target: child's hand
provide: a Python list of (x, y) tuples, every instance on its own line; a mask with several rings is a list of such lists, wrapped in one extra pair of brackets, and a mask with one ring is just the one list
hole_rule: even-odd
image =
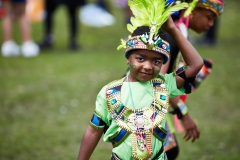
[(200, 132), (196, 124), (193, 120), (189, 115), (190, 114), (185, 114), (187, 115), (184, 115), (182, 119), (182, 123), (184, 127), (185, 131), (184, 137), (183, 137), (187, 142), (189, 139), (193, 139), (190, 141), (194, 142), (197, 138), (198, 140), (200, 136)]
[(162, 26), (162, 29), (169, 33), (172, 31), (170, 30), (176, 29), (175, 23), (174, 22), (171, 17), (170, 15), (168, 19)]

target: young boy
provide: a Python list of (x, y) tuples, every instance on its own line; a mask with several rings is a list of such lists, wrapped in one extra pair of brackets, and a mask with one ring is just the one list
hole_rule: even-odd
[[(126, 61), (129, 66), (130, 70), (126, 77), (112, 82), (103, 87), (97, 96), (95, 113), (94, 113), (90, 123), (83, 136), (78, 157), (78, 160), (85, 160), (89, 159), (103, 133), (104, 133), (104, 141), (111, 142), (113, 146), (111, 159), (115, 160), (120, 159), (158, 159), (162, 160), (166, 158), (163, 149), (163, 143), (166, 135), (165, 124), (166, 120), (165, 116), (169, 105), (169, 98), (183, 94), (185, 87), (189, 86), (189, 82), (194, 80), (194, 76), (199, 72), (203, 64), (203, 60), (195, 49), (176, 27), (172, 19), (168, 18), (161, 28), (168, 32), (172, 36), (182, 52), (183, 57), (186, 62), (186, 66), (173, 73), (164, 75), (159, 74), (162, 65), (168, 61), (169, 53), (169, 44), (164, 40), (164, 35), (160, 32), (154, 30), (157, 25), (136, 27), (132, 34), (125, 44), (126, 51), (125, 53)], [(128, 3), (134, 3), (132, 0)]]

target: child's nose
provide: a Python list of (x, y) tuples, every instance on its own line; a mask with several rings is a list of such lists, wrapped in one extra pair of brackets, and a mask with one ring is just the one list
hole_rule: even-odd
[(150, 62), (146, 61), (144, 64), (143, 68), (147, 70), (153, 69), (152, 68), (152, 64)]

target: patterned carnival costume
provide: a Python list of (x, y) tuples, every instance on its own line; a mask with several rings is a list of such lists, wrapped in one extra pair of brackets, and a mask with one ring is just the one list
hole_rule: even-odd
[[(130, 157), (141, 160), (146, 159), (158, 159), (162, 160), (167, 159), (164, 152), (163, 144), (167, 133), (165, 129), (166, 116), (169, 104), (169, 98), (178, 96), (183, 94), (185, 89), (183, 87), (180, 91), (176, 85), (176, 80), (175, 76), (184, 72), (185, 67), (182, 67), (177, 71), (170, 74), (163, 75), (159, 74), (157, 77), (150, 81), (144, 82), (129, 82), (126, 76), (119, 80), (114, 81), (102, 88), (97, 97), (95, 112), (90, 123), (93, 128), (104, 128), (104, 141), (111, 142), (113, 146), (111, 160), (126, 160)], [(122, 43), (118, 49), (126, 48), (126, 58), (129, 51), (136, 49), (148, 49), (163, 54), (168, 60), (168, 55), (170, 50), (169, 45), (166, 41), (162, 40), (160, 36), (154, 35), (155, 31), (158, 31), (161, 25), (156, 25), (156, 24), (151, 27), (150, 32), (140, 35), (131, 37), (126, 41), (122, 40)], [(159, 23), (163, 24), (174, 10), (177, 10), (188, 7), (188, 3), (184, 3), (173, 6), (166, 4), (164, 0), (155, 1), (155, 0), (146, 1), (142, 0), (128, 1), (131, 10), (136, 17), (131, 19), (132, 25), (128, 24), (128, 31), (133, 32), (139, 24), (139, 19), (136, 18), (139, 17), (144, 16), (141, 11), (142, 7), (151, 7), (147, 10), (156, 14), (157, 10), (156, 6), (160, 7), (157, 11), (166, 10), (168, 12), (159, 14), (163, 16)], [(149, 18), (143, 17), (144, 20)]]

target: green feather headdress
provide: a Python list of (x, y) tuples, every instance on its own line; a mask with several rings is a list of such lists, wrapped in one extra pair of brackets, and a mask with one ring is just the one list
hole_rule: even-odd
[(128, 32), (129, 30), (132, 34), (137, 27), (141, 26), (145, 26), (154, 27), (156, 28), (154, 32), (155, 36), (162, 25), (169, 17), (172, 13), (188, 7), (188, 3), (182, 3), (172, 6), (171, 7), (171, 3), (168, 7), (167, 4), (165, 0), (128, 0), (128, 4), (133, 13), (134, 17), (131, 17), (131, 23), (133, 24), (128, 24), (127, 26)]
[[(127, 27), (128, 30), (131, 34), (137, 27), (144, 26), (148, 26), (150, 27), (150, 31), (151, 32), (146, 35), (141, 35), (146, 39), (147, 37), (147, 41), (143, 41), (145, 42), (141, 41), (147, 46), (142, 48), (146, 48), (152, 51), (154, 47), (160, 47), (156, 45), (155, 41), (160, 39), (157, 36), (159, 30), (163, 24), (165, 22), (166, 22), (169, 17), (172, 13), (183, 9), (189, 7), (188, 3), (182, 3), (171, 6), (173, 5), (171, 3), (169, 6), (165, 0), (128, 0), (128, 4), (134, 16), (130, 18), (131, 24), (128, 24)], [(127, 43), (130, 40), (124, 41), (126, 40), (121, 39), (121, 44), (117, 49), (119, 50), (123, 48), (127, 49), (129, 47)], [(130, 35), (128, 39), (133, 39)], [(139, 42), (139, 37), (137, 39)]]

